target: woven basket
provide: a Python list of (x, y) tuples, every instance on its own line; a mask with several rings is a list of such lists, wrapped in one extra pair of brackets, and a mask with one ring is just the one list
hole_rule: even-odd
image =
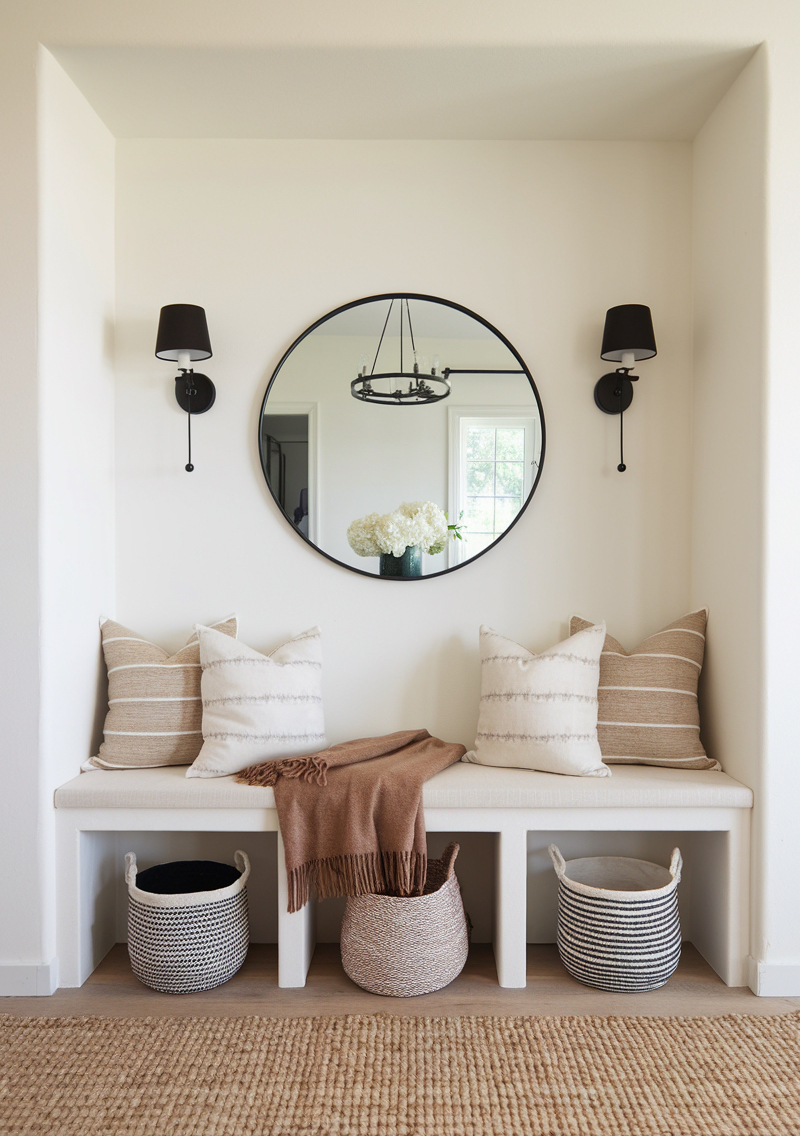
[[(190, 861), (157, 866), (137, 875), (136, 855), (127, 853), (125, 877), (129, 892), (128, 947), (133, 972), (142, 983), (158, 991), (179, 994), (211, 989), (229, 980), (241, 967), (247, 954), (249, 935), (246, 885), (250, 872), (250, 862), (245, 852), (235, 851), (236, 868), (207, 861)], [(175, 892), (176, 878), (195, 890)], [(240, 874), (230, 882), (237, 869)]]
[(565, 861), (556, 845), (549, 845), (549, 852), (559, 879), (557, 944), (562, 963), (573, 977), (586, 985), (606, 991), (633, 992), (654, 990), (664, 985), (677, 967), (682, 949), (677, 894), (682, 864), (680, 850), (674, 848), (669, 869), (643, 860), (620, 857), (593, 857)]
[(348, 898), (341, 933), (341, 948), (344, 970), (355, 983), (372, 993), (398, 997), (409, 997), (436, 991), (454, 980), (464, 967), (468, 952), (468, 927), (454, 866), (460, 845), (452, 843), (444, 850), (441, 860), (428, 860), (425, 893), (416, 897), (399, 897), (371, 894)]

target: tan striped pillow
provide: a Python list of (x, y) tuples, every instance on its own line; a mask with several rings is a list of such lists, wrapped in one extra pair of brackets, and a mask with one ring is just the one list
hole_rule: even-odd
[[(697, 690), (704, 655), (707, 609), (700, 609), (678, 620), (645, 640), (628, 654), (611, 635), (607, 633), (600, 661), (600, 680), (598, 692), (598, 736), (604, 762), (650, 765), (689, 769), (722, 769), (718, 762), (707, 756), (701, 742)], [(590, 622), (573, 616), (570, 622), (570, 635), (591, 626)]]
[[(98, 756), (90, 759), (83, 768), (122, 769), (192, 764), (202, 746), (202, 717), (200, 649), (196, 630), (181, 650), (173, 656), (115, 621), (107, 619), (101, 622), (103, 650), (108, 671), (109, 708), (104, 727), (104, 739)], [(212, 626), (235, 639), (237, 632), (237, 617), (232, 616)]]

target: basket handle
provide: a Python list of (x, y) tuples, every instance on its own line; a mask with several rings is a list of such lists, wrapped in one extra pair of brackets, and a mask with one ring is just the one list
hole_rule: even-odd
[(672, 852), (669, 870), (672, 877), (676, 882), (680, 882), (682, 866), (682, 857), (679, 848), (675, 848)]
[(246, 884), (250, 874), (251, 865), (247, 853), (242, 850), (236, 850), (234, 854), (234, 861), (241, 874), (240, 881), (242, 885)]
[(566, 868), (566, 863), (558, 847), (554, 844), (549, 844), (548, 849), (554, 868), (559, 879), (564, 875)]
[(125, 878), (126, 884), (130, 887), (136, 887), (137, 869), (137, 861), (135, 853), (130, 852), (125, 855)]
[(450, 842), (443, 852), (441, 857), (441, 861), (445, 874), (445, 880), (449, 880), (453, 874), (455, 861), (460, 850), (460, 845), (456, 842)]

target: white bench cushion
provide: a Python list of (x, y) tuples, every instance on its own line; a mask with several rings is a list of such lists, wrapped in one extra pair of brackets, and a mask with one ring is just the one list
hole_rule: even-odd
[(96, 770), (85, 773), (61, 786), (55, 793), (55, 808), (276, 808), (273, 788), (247, 786), (236, 782), (233, 775), (216, 778), (187, 779), (186, 774), (187, 765), (135, 770)]
[(460, 764), (445, 769), (425, 784), (423, 798), (426, 807), (499, 808), (697, 807), (751, 808), (753, 801), (752, 791), (726, 774), (709, 770), (683, 770), (646, 766), (614, 766), (610, 777), (579, 777), (529, 770), (497, 768)]
[[(646, 766), (614, 766), (612, 777), (575, 777), (529, 770), (496, 768), (457, 763), (433, 777), (424, 787), (423, 802), (428, 808), (515, 808), (708, 807), (750, 808), (754, 798), (751, 790), (725, 774), (710, 770), (683, 770)], [(183, 765), (163, 768), (107, 771), (97, 770), (82, 774), (55, 790), (56, 808), (275, 808), (273, 789), (237, 784), (232, 776), (209, 779), (186, 779)]]

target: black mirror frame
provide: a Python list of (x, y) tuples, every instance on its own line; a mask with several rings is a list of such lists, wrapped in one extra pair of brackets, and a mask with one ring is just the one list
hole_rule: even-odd
[[(280, 514), (295, 534), (319, 554), (340, 567), (374, 580), (424, 581), (447, 575), (470, 565), (495, 548), (503, 540), (524, 514), (539, 484), (545, 459), (546, 433), (544, 413), (539, 393), (530, 371), (518, 351), (502, 333), (488, 321), (470, 309), (458, 303), (427, 294), (404, 292), (370, 295), (339, 306), (318, 319), (301, 333), (286, 350), (272, 373), (260, 408), (258, 420), (258, 439), (259, 461), (265, 481)], [(436, 572), (415, 577), (383, 576), (348, 564), (326, 552), (298, 530), (284, 511), (267, 477), (264, 461), (262, 423), (271, 389), (287, 359), (305, 338), (335, 316), (366, 303), (403, 298), (431, 302), (455, 309), (475, 320), (495, 335), (508, 349), (517, 361), (528, 380), (536, 402), (541, 424), (541, 445), (538, 467), (530, 492), (513, 521), (494, 542), (467, 560)]]

